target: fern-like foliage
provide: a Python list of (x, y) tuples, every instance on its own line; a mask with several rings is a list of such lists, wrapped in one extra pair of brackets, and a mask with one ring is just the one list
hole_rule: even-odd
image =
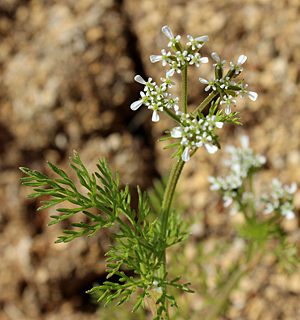
[[(139, 289), (141, 292), (138, 296), (138, 300), (132, 311), (137, 310), (141, 305), (145, 305), (145, 297), (151, 299), (151, 290), (155, 289), (162, 294), (156, 302), (158, 304), (157, 319), (161, 319), (164, 311), (165, 313), (164, 300), (169, 299), (172, 305), (177, 306), (175, 299), (162, 289), (169, 285), (189, 292), (193, 292), (186, 287), (190, 284), (179, 284), (180, 277), (169, 281), (165, 277), (161, 279), (157, 278), (158, 271), (161, 266), (163, 253), (166, 248), (186, 239), (189, 235), (184, 233), (179, 217), (174, 219), (167, 232), (167, 241), (160, 236), (160, 230), (158, 220), (149, 222), (147, 218), (150, 213), (149, 198), (137, 187), (139, 199), (137, 212), (131, 206), (131, 197), (128, 184), (123, 191), (119, 189), (120, 178), (117, 172), (115, 180), (105, 159), (100, 159), (97, 167), (99, 171), (90, 175), (76, 152), (74, 152), (74, 158), (70, 158), (72, 162), (70, 166), (76, 173), (80, 184), (87, 189), (87, 193), (83, 195), (77, 189), (75, 184), (63, 170), (48, 162), (51, 169), (61, 177), (53, 180), (40, 172), (24, 168), (19, 168), (29, 177), (21, 178), (23, 184), (34, 188), (34, 192), (27, 197), (34, 198), (46, 195), (51, 196), (50, 200), (42, 202), (43, 206), (37, 209), (42, 210), (64, 202), (68, 202), (76, 206), (75, 208), (59, 208), (55, 209), (61, 214), (51, 216), (52, 220), (49, 225), (55, 224), (70, 217), (78, 212), (82, 212), (91, 219), (91, 224), (81, 222), (71, 224), (76, 230), (63, 230), (64, 235), (58, 237), (55, 243), (68, 242), (85, 235), (89, 237), (95, 234), (99, 229), (112, 227), (117, 223), (119, 227), (119, 232), (113, 234), (116, 244), (110, 246), (111, 250), (106, 253), (108, 278), (114, 275), (119, 275), (119, 283), (107, 281), (101, 285), (92, 289), (88, 293), (104, 292), (98, 301), (106, 299), (106, 305), (108, 305), (119, 296), (118, 305), (130, 300), (131, 294)], [(134, 271), (139, 277), (129, 277), (121, 269), (122, 265)], [(87, 210), (97, 208), (100, 213), (94, 214)], [(121, 219), (120, 214), (126, 217)]]

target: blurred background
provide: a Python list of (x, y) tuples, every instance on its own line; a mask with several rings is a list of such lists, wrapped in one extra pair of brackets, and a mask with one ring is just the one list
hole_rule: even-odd
[[(175, 124), (162, 115), (159, 124), (151, 123), (151, 112), (144, 107), (133, 113), (128, 106), (139, 98), (140, 84), (134, 83), (133, 78), (136, 74), (158, 81), (168, 71), (159, 64), (150, 64), (149, 56), (167, 47), (168, 40), (160, 30), (163, 25), (169, 25), (174, 34), (181, 34), (185, 44), (186, 35), (199, 36), (208, 35), (210, 40), (201, 50), (201, 55), (209, 57), (215, 50), (224, 60), (236, 62), (240, 54), (245, 54), (248, 58), (241, 77), (249, 84), (249, 89), (258, 93), (257, 101), (253, 102), (246, 97), (242, 100), (238, 98), (237, 109), (244, 125), (238, 128), (228, 124), (220, 132), (220, 144), (239, 144), (238, 135), (249, 134), (251, 148), (267, 157), (268, 161), (257, 181), (257, 189), (269, 189), (272, 177), (278, 177), (283, 183), (300, 182), (300, 62), (300, 0), (273, 1), (269, 0), (220, 1), (188, 0), (0, 0), (0, 271), (0, 318), (5, 320), (110, 319), (121, 317), (97, 309), (85, 292), (97, 281), (101, 283), (105, 278), (105, 253), (110, 242), (108, 230), (88, 239), (78, 239), (68, 244), (53, 244), (57, 237), (70, 223), (46, 227), (55, 208), (36, 213), (40, 199), (25, 199), (31, 190), (18, 182), (22, 175), (18, 168), (22, 166), (41, 171), (52, 176), (45, 160), (53, 162), (75, 177), (68, 166), (70, 156), (76, 149), (89, 170), (94, 170), (99, 157), (105, 157), (113, 171), (118, 170), (124, 184), (130, 183), (133, 191), (137, 184), (144, 190), (152, 186), (153, 180), (167, 175), (172, 165), (171, 152), (161, 150), (164, 144), (157, 140)], [(211, 156), (203, 148), (186, 164), (179, 188), (185, 192), (184, 201), (191, 205), (185, 214), (194, 219), (194, 234), (186, 250), (187, 260), (191, 262), (197, 255), (197, 245), (200, 240), (208, 246), (225, 238), (235, 243), (236, 248), (240, 248), (230, 227), (236, 217), (229, 217), (217, 194), (209, 191), (206, 175), (219, 173), (224, 154), (222, 150)], [(227, 319), (275, 319), (294, 320), (300, 318), (300, 270), (291, 276), (281, 274), (267, 258), (242, 283), (242, 289), (232, 295)], [(210, 79), (213, 75), (211, 58), (209, 64), (190, 70), (188, 102), (192, 110), (205, 97), (203, 85), (198, 82), (199, 77)], [(285, 223), (286, 231), (293, 242), (300, 243), (299, 222), (300, 192), (295, 197), (297, 219)], [(201, 296), (196, 294), (189, 302), (193, 307), (201, 303)], [(176, 97), (180, 89), (175, 86), (172, 95)], [(174, 81), (180, 84), (180, 77)]]

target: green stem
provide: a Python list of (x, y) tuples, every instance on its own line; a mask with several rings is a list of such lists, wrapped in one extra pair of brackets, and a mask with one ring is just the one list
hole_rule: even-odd
[(255, 204), (254, 201), (254, 194), (253, 177), (253, 172), (249, 175), (249, 179), (250, 191), (253, 195), (253, 200), (252, 198), (251, 205), (252, 219), (255, 220), (256, 218)]
[(181, 97), (181, 101), (182, 109), (181, 109), (183, 113), (187, 113), (187, 69), (188, 65), (187, 64), (183, 67), (182, 74), (182, 81), (181, 86), (182, 84)]
[(174, 120), (178, 122), (179, 124), (180, 122), (180, 117), (178, 116), (169, 109), (165, 107), (163, 107), (164, 112), (170, 117)]
[(193, 114), (195, 116), (205, 108), (219, 93), (220, 92), (214, 92), (214, 91), (210, 93), (202, 102), (194, 111)]
[(165, 190), (163, 199), (162, 203), (161, 214), (160, 221), (161, 219), (161, 233), (165, 238), (166, 234), (167, 226), (168, 222), (168, 218), (173, 197), (176, 187), (178, 181), (182, 170), (185, 163), (181, 158), (178, 162), (178, 159), (174, 164), (170, 174), (168, 182)]
[(220, 313), (227, 301), (231, 292), (236, 286), (239, 282), (241, 278), (254, 268), (260, 261), (264, 254), (265, 250), (264, 245), (260, 250), (258, 254), (254, 258), (253, 255), (254, 251), (253, 250), (253, 243), (251, 243), (249, 249), (247, 259), (247, 263), (239, 267), (233, 274), (222, 291), (215, 300), (217, 303), (205, 319), (206, 320), (214, 320)]
[(206, 320), (213, 320), (217, 317), (224, 306), (229, 296), (229, 295), (233, 289), (237, 284), (243, 275), (247, 273), (247, 268), (240, 268), (234, 273), (219, 296), (217, 300), (217, 303), (213, 309), (205, 319)]
[[(174, 164), (170, 174), (164, 194), (162, 204), (160, 220), (161, 222), (161, 235), (163, 239), (164, 243), (166, 243), (166, 235), (167, 231), (168, 221), (171, 205), (176, 187), (182, 170), (185, 163), (182, 159), (178, 160)], [(166, 248), (164, 245), (161, 260), (161, 266), (159, 270), (159, 279), (163, 279), (166, 273)], [(166, 299), (165, 304), (166, 311), (168, 309), (168, 304)], [(168, 320), (168, 311), (166, 314)], [(165, 289), (166, 291), (166, 286)]]

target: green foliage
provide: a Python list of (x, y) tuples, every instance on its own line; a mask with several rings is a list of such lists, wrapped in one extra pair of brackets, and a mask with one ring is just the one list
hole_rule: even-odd
[[(103, 292), (98, 301), (106, 299), (105, 307), (118, 298), (117, 306), (130, 300), (131, 295), (138, 290), (142, 292), (137, 296), (137, 301), (132, 311), (136, 310), (141, 306), (145, 306), (145, 297), (151, 299), (150, 291), (156, 286), (159, 291), (167, 286), (173, 287), (189, 292), (193, 292), (186, 287), (190, 284), (179, 284), (180, 276), (171, 281), (167, 280), (167, 273), (161, 280), (157, 276), (161, 263), (163, 254), (167, 248), (185, 240), (190, 236), (183, 231), (184, 227), (179, 217), (175, 218), (173, 211), (171, 223), (167, 227), (167, 243), (160, 233), (159, 224), (157, 218), (150, 222), (147, 219), (150, 213), (149, 198), (138, 188), (138, 211), (132, 209), (128, 184), (124, 190), (119, 190), (119, 175), (114, 179), (105, 159), (100, 159), (97, 167), (99, 171), (90, 175), (75, 151), (70, 166), (76, 173), (80, 184), (88, 190), (84, 195), (79, 192), (67, 173), (48, 162), (51, 169), (61, 177), (53, 180), (40, 172), (24, 168), (20, 168), (28, 177), (22, 178), (23, 184), (34, 188), (34, 192), (27, 197), (35, 198), (45, 195), (51, 196), (50, 200), (42, 201), (42, 205), (38, 210), (45, 209), (64, 202), (77, 206), (71, 209), (65, 207), (55, 209), (63, 215), (52, 215), (50, 225), (55, 224), (72, 216), (80, 211), (91, 219), (91, 225), (82, 222), (72, 223), (72, 227), (79, 230), (63, 230), (64, 235), (58, 237), (57, 243), (71, 241), (76, 238), (86, 235), (89, 237), (95, 234), (100, 228), (107, 228), (118, 225), (120, 229), (110, 237), (115, 240), (115, 245), (110, 245), (111, 250), (106, 253), (107, 259), (107, 280), (114, 275), (119, 276), (119, 283), (107, 281), (102, 285), (92, 288), (88, 293)], [(155, 303), (161, 304), (158, 310), (158, 320), (162, 317), (163, 312), (167, 312), (165, 305), (165, 301), (170, 299), (171, 305), (178, 306), (173, 296), (169, 295), (165, 289)], [(121, 268), (132, 269), (139, 277), (129, 277)], [(87, 210), (94, 208), (99, 209), (99, 214), (93, 214)]]

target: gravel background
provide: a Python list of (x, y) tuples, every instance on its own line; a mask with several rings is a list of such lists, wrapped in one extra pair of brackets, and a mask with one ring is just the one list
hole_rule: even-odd
[[(229, 63), (245, 53), (248, 57), (243, 76), (251, 89), (260, 95), (255, 103), (248, 99), (238, 100), (237, 109), (242, 117), (243, 128), (226, 125), (219, 138), (222, 144), (238, 144), (238, 136), (243, 133), (249, 134), (252, 148), (267, 157), (268, 161), (257, 183), (257, 188), (267, 188), (275, 175), (285, 183), (300, 182), (300, 115), (299, 111), (300, 93), (300, 0), (273, 1), (269, 0), (220, 1), (190, 0), (186, 1), (156, 0), (46, 0), (42, 1), (0, 0), (0, 257), (0, 318), (6, 320), (96, 319), (95, 310), (84, 291), (105, 277), (104, 253), (108, 247), (107, 232), (89, 239), (78, 239), (69, 244), (53, 245), (60, 232), (61, 226), (45, 227), (54, 209), (36, 213), (40, 201), (25, 199), (30, 189), (21, 186), (19, 166), (29, 167), (51, 175), (45, 160), (50, 160), (69, 172), (68, 161), (74, 149), (80, 154), (88, 169), (93, 170), (99, 157), (105, 157), (113, 170), (118, 170), (123, 181), (147, 189), (155, 178), (166, 175), (172, 164), (170, 152), (162, 151), (163, 144), (156, 141), (174, 124), (164, 117), (158, 124), (151, 123), (151, 113), (144, 108), (134, 113), (129, 108), (130, 103), (138, 99), (141, 86), (133, 81), (134, 75), (151, 76), (157, 81), (165, 73), (160, 64), (150, 64), (149, 55), (158, 54), (162, 48), (166, 48), (167, 40), (161, 32), (162, 25), (169, 25), (175, 34), (199, 36), (207, 34), (210, 40), (201, 51), (204, 57), (215, 51)], [(242, 290), (233, 294), (227, 318), (218, 319), (273, 319), (294, 320), (300, 318), (300, 270), (292, 276), (280, 274), (266, 258), (242, 284)], [(223, 150), (210, 157), (205, 150), (200, 150), (186, 165), (181, 185), (191, 203), (190, 214), (202, 211), (209, 212), (204, 221), (198, 223), (199, 230), (203, 230), (204, 241), (211, 241), (206, 236), (209, 229), (218, 242), (231, 222), (215, 194), (208, 191), (207, 175), (219, 172)], [(197, 77), (211, 78), (211, 63), (189, 73), (189, 105), (196, 106), (205, 96)], [(300, 243), (299, 217), (286, 223), (285, 227), (292, 241)], [(300, 206), (300, 191), (294, 199), (298, 214)], [(193, 304), (198, 304), (196, 294)]]

